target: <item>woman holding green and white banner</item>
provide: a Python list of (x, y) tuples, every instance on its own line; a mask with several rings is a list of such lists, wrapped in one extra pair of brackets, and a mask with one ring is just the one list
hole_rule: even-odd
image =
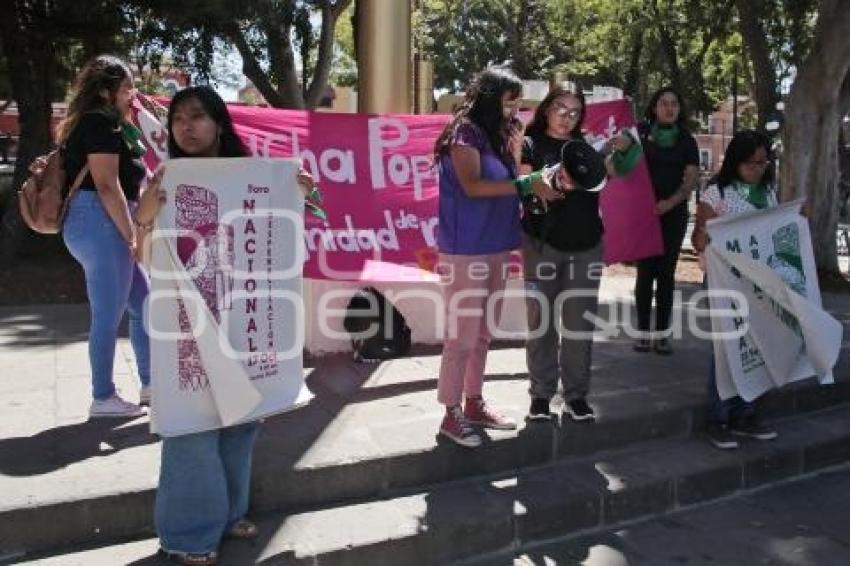
[[(706, 221), (720, 216), (733, 215), (769, 208), (778, 205), (771, 166), (770, 139), (764, 134), (751, 129), (737, 132), (728, 145), (720, 172), (710, 185), (701, 193), (698, 205), (696, 223), (692, 237), (692, 243), (702, 258), (707, 244)], [(733, 449), (738, 447), (737, 437), (747, 437), (762, 440), (773, 440), (778, 434), (761, 423), (755, 406), (739, 397), (723, 400), (719, 396), (716, 380), (717, 361), (713, 357), (708, 387), (709, 409), (707, 434), (710, 442), (720, 449)]]

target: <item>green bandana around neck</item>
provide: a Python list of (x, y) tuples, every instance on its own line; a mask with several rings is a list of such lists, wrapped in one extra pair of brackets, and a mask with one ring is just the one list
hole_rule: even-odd
[(736, 180), (734, 183), (735, 190), (748, 202), (757, 209), (763, 209), (768, 207), (768, 192), (766, 188), (760, 184), (751, 184)]
[(669, 148), (674, 146), (678, 140), (680, 132), (677, 124), (673, 124), (668, 126), (662, 126), (657, 123), (653, 123), (650, 130), (650, 140), (654, 142), (656, 145), (662, 148)]

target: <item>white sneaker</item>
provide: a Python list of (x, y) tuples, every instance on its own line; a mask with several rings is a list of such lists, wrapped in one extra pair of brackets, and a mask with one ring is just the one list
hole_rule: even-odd
[(151, 398), (151, 391), (149, 385), (145, 385), (141, 387), (139, 395), (139, 406), (150, 406)]
[(90, 417), (94, 418), (105, 417), (131, 417), (131, 418), (143, 416), (146, 414), (145, 410), (140, 406), (126, 401), (116, 394), (106, 400), (93, 400), (90, 409)]

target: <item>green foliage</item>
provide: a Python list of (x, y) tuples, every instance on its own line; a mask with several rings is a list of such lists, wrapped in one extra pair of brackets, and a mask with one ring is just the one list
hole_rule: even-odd
[[(424, 52), (434, 60), (435, 88), (447, 88), (453, 91), (462, 90), (469, 77), (491, 62), (501, 62), (508, 57), (504, 34), (491, 16), (491, 3), (486, 0), (427, 0), (422, 3), (421, 32), (429, 41), (423, 45)], [(492, 10), (497, 9), (494, 2)]]
[(780, 81), (788, 81), (793, 78), (794, 70), (801, 65), (810, 48), (812, 43), (819, 4), (818, 0), (766, 0), (766, 8), (762, 16), (762, 20)]
[[(727, 0), (423, 0), (412, 18), (415, 46), (435, 63), (435, 87), (460, 92), (473, 74), (489, 64), (508, 62), (523, 79), (548, 79), (555, 70), (567, 73), (569, 79), (586, 88), (596, 84), (622, 87), (641, 108), (653, 90), (665, 84), (679, 85), (692, 111), (709, 111), (729, 95), (735, 68), (740, 78), (740, 92), (749, 92), (755, 77), (737, 29), (736, 11)], [(247, 50), (272, 86), (279, 88), (294, 72), (303, 96), (316, 72), (321, 0), (125, 0), (117, 2), (105, 0), (14, 0), (53, 42), (56, 61), (55, 99), (62, 99), (68, 82), (85, 59), (99, 52), (112, 52), (129, 58), (137, 67), (159, 68), (164, 56), (191, 73), (194, 82), (234, 82), (227, 69), (216, 65), (217, 57), (234, 47), (234, 33), (241, 33)], [(762, 0), (761, 17), (779, 80), (788, 80), (809, 49), (819, 2), (815, 0)], [(340, 85), (356, 85), (357, 70), (352, 20), (354, 3), (349, 1), (337, 21), (329, 82)], [(0, 95), (8, 89), (6, 75), (0, 72)], [(295, 70), (279, 63), (291, 55)], [(5, 67), (0, 53), (0, 69)]]
[(151, 24), (146, 31), (146, 45), (171, 48), (177, 62), (191, 69), (196, 80), (209, 81), (212, 77), (216, 51), (220, 45), (238, 50), (243, 60), (243, 70), (271, 105), (282, 107), (302, 107), (315, 104), (324, 88), (327, 70), (333, 60), (333, 52), (322, 48), (323, 18), (335, 22), (343, 10), (351, 4), (351, 0), (243, 0), (236, 2), (217, 0), (127, 0), (130, 4), (144, 11)]
[[(568, 78), (586, 89), (595, 84), (620, 87), (635, 99), (638, 108), (642, 108), (654, 90), (669, 83), (680, 89), (691, 112), (709, 112), (730, 95), (732, 80), (737, 68), (740, 94), (750, 92), (753, 81), (752, 69), (737, 29), (737, 15), (731, 0), (524, 0), (507, 1), (477, 0), (423, 0), (414, 27), (420, 35), (420, 45), (435, 60), (435, 87), (460, 91), (474, 73), (490, 63), (512, 61), (514, 69), (523, 79), (548, 78), (554, 70), (566, 72)], [(810, 42), (818, 2), (814, 0), (765, 0), (763, 20), (780, 79), (801, 62)]]
[(337, 86), (356, 86), (358, 73), (355, 51), (353, 22), (354, 10), (353, 3), (342, 13), (337, 23), (335, 34), (334, 58), (330, 76), (330, 83)]

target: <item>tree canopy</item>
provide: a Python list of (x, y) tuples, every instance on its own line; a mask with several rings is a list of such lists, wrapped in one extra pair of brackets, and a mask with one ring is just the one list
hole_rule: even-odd
[[(522, 79), (547, 79), (557, 70), (585, 89), (595, 84), (620, 87), (641, 109), (655, 89), (668, 83), (679, 90), (692, 114), (711, 112), (736, 89), (755, 98), (761, 126), (780, 98), (787, 97), (789, 123), (782, 177), (786, 196), (805, 194), (816, 201), (813, 227), (817, 234), (819, 267), (835, 269), (834, 253), (827, 244), (835, 227), (837, 160), (835, 156), (837, 129), (823, 127), (824, 121), (837, 122), (841, 113), (850, 110), (850, 81), (847, 77), (847, 46), (846, 0), (443, 0), (416, 0), (413, 27), (418, 55), (434, 61), (436, 87), (460, 92), (473, 74), (489, 64), (509, 64)], [(14, 99), (18, 104), (21, 134), (14, 187), (21, 183), (30, 160), (49, 149), (50, 102), (63, 99), (69, 82), (84, 60), (100, 52), (111, 52), (127, 58), (136, 68), (156, 68), (168, 57), (199, 81), (236, 82), (232, 69), (216, 64), (222, 53), (239, 52), (243, 71), (271, 106), (308, 109), (317, 105), (329, 83), (352, 85), (357, 81), (355, 0), (75, 0), (7, 0), (0, 24), (0, 99)], [(4, 217), (4, 235), (19, 229), (7, 213)], [(817, 140), (808, 155), (804, 139)], [(11, 239), (3, 236), (0, 253)]]
[(270, 105), (278, 107), (307, 108), (316, 106), (324, 93), (334, 59), (334, 43), (336, 22), (353, 0), (245, 0), (238, 2), (219, 0), (130, 0), (129, 5), (136, 10), (144, 22), (143, 44), (172, 49), (177, 62), (192, 69), (203, 79), (210, 79), (217, 42), (238, 51), (242, 59), (242, 72), (248, 77)]
[[(594, 84), (620, 87), (642, 107), (652, 92), (666, 83), (681, 91), (689, 108), (699, 112), (709, 112), (730, 95), (733, 76), (741, 76), (740, 92), (753, 92), (765, 73), (773, 70), (774, 105), (782, 82), (801, 62), (811, 41), (814, 14), (819, 4), (813, 0), (720, 0), (714, 3), (697, 0), (486, 0), (423, 0), (419, 7), (423, 50), (435, 63), (435, 86), (459, 92), (470, 76), (490, 63), (509, 62), (522, 79), (549, 79), (554, 71), (563, 71), (571, 80), (586, 88)], [(752, 45), (754, 33), (758, 33), (764, 45)]]

